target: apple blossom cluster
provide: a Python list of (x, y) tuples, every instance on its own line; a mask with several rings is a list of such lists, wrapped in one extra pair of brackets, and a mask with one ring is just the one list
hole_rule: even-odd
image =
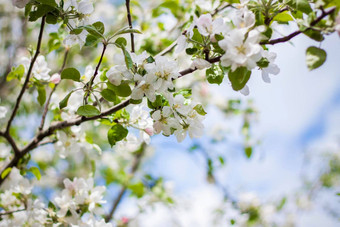
[(132, 71), (127, 68), (123, 60), (123, 56), (121, 56), (120, 64), (112, 67), (106, 72), (106, 76), (111, 83), (116, 86), (120, 86), (124, 82), (130, 81), (136, 85), (132, 90), (131, 97), (134, 100), (140, 100), (145, 96), (149, 101), (149, 108), (153, 109), (151, 116), (154, 122), (152, 128), (151, 119), (146, 120), (148, 115), (147, 112), (142, 110), (142, 107), (135, 107), (132, 111), (130, 118), (130, 122), (135, 122), (138, 115), (139, 122), (136, 128), (140, 129), (147, 135), (158, 134), (162, 132), (164, 136), (176, 135), (178, 141), (184, 140), (188, 131), (191, 138), (198, 137), (203, 134), (202, 114), (203, 110), (202, 106), (191, 101), (188, 96), (185, 98), (180, 94), (173, 93), (174, 89), (173, 81), (180, 76), (177, 63), (163, 56), (158, 56), (154, 59), (148, 56), (145, 51), (140, 55), (131, 54), (133, 61), (138, 68)]
[(54, 199), (55, 205), (50, 202), (47, 208), (40, 199), (32, 195), (33, 185), (28, 179), (21, 175), (20, 170), (14, 167), (9, 175), (9, 177), (2, 187), (3, 193), (0, 194), (0, 204), (2, 209), (0, 212), (1, 217), (0, 226), (41, 226), (52, 225), (53, 223), (64, 224), (75, 226), (112, 226), (112, 224), (105, 223), (104, 219), (97, 219), (96, 217), (102, 214), (101, 204), (106, 203), (103, 199), (103, 194), (106, 190), (105, 186), (94, 186), (93, 178), (84, 179), (82, 178), (74, 178), (72, 182), (68, 179), (64, 180), (65, 189)]
[(20, 174), (20, 170), (15, 167), (10, 172), (9, 178), (2, 187), (3, 193), (0, 194), (0, 205), (2, 209), (0, 212), (0, 214), (4, 214), (9, 211), (11, 213), (7, 215), (2, 215), (2, 219), (0, 221), (0, 226), (42, 226), (49, 222), (48, 212), (44, 204), (40, 199), (36, 199), (32, 196), (32, 192), (33, 186), (28, 179), (24, 177)]
[[(201, 69), (212, 67), (208, 59), (216, 57), (221, 53), (220, 63), (220, 67), (223, 72), (229, 74), (229, 79), (234, 90), (240, 91), (246, 95), (250, 92), (246, 84), (249, 79), (252, 70), (257, 67), (262, 70), (262, 77), (265, 82), (270, 82), (269, 74), (277, 75), (280, 71), (278, 67), (274, 62), (276, 54), (263, 49), (260, 44), (262, 40), (268, 39), (265, 35), (266, 30), (265, 26), (255, 26), (255, 16), (253, 12), (247, 9), (246, 5), (240, 3), (237, 11), (226, 21), (222, 18), (213, 19), (210, 14), (203, 14), (198, 19), (195, 15), (193, 22), (187, 30), (177, 39), (176, 53), (183, 51), (186, 47), (186, 53), (194, 56), (192, 68)], [(210, 83), (222, 83), (223, 74), (221, 80), (216, 80), (209, 78), (208, 70), (216, 71), (216, 65), (207, 70), (207, 78)], [(205, 54), (205, 59), (199, 56)], [(192, 47), (187, 48), (190, 43)]]
[[(65, 178), (64, 183), (65, 188), (59, 196), (55, 197), (55, 202), (57, 209), (56, 216), (58, 223), (67, 223), (73, 226), (113, 226), (110, 224), (106, 224), (104, 220), (96, 220), (95, 216), (101, 214), (100, 205), (106, 202), (103, 198), (103, 194), (106, 190), (105, 186), (98, 186), (94, 187), (94, 183), (93, 178), (84, 179), (82, 178), (74, 178), (73, 181)], [(82, 218), (82, 216), (86, 216), (86, 218)]]

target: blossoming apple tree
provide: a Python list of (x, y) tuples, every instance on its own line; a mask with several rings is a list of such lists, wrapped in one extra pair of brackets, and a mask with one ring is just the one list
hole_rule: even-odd
[[(306, 50), (306, 65), (311, 70), (321, 67), (327, 56), (326, 50), (321, 48), (321, 43), (329, 34), (340, 31), (339, 2), (330, 0), (226, 0), (204, 1), (183, 0), (149, 1), (126, 1), (116, 8), (104, 1), (76, 0), (13, 0), (0, 3), (2, 28), (0, 94), (1, 98), (0, 109), (0, 226), (97, 226), (128, 225), (129, 219), (112, 220), (119, 203), (127, 190), (138, 198), (146, 197), (167, 203), (173, 203), (162, 180), (145, 176), (152, 187), (134, 177), (144, 156), (150, 152), (149, 144), (153, 135), (175, 136), (179, 143), (187, 137), (196, 138), (203, 136), (205, 107), (210, 101), (205, 91), (207, 83), (216, 84), (227, 83), (232, 90), (247, 96), (251, 89), (246, 85), (254, 71), (261, 71), (263, 81), (269, 83), (272, 75), (280, 74), (279, 66), (275, 62), (276, 54), (270, 50), (272, 45), (286, 45), (297, 36), (304, 35), (320, 43), (320, 47), (312, 46)], [(230, 219), (231, 225), (236, 224), (262, 221), (257, 202), (237, 202), (230, 200), (227, 206), (240, 215)], [(105, 189), (112, 184), (121, 185), (120, 189), (107, 213), (103, 210)], [(37, 195), (35, 188), (54, 188), (55, 197), (46, 202)], [(244, 115), (255, 114), (251, 108), (242, 110), (231, 100), (228, 107), (219, 107), (234, 115), (235, 108)], [(288, 34), (280, 34), (277, 29), (288, 25), (295, 26), (296, 31)], [(213, 179), (211, 161), (209, 157), (209, 177)], [(251, 146), (245, 146), (246, 155), (251, 156)], [(249, 127), (250, 122), (245, 120), (244, 128)], [(105, 184), (95, 185), (100, 178)], [(38, 122), (30, 126), (29, 121)], [(171, 22), (173, 27), (167, 26)]]

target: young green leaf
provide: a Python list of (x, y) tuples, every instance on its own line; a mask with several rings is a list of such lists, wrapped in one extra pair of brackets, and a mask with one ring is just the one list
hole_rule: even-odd
[(199, 114), (203, 116), (207, 114), (204, 109), (202, 105), (201, 104), (197, 104), (194, 108), (198, 114)]
[(128, 97), (132, 92), (130, 87), (127, 83), (123, 83), (118, 86), (114, 86), (114, 85), (111, 87), (115, 92), (117, 96), (124, 97)]
[(309, 4), (308, 0), (296, 0), (296, 9), (302, 11), (304, 13), (309, 14), (311, 11), (312, 13), (312, 9), (310, 5)]
[(64, 99), (60, 102), (59, 103), (59, 108), (62, 109), (66, 107), (68, 103), (68, 101), (70, 97), (73, 92), (72, 90), (68, 95), (66, 95)]
[(11, 172), (12, 168), (10, 167), (6, 169), (2, 172), (1, 177), (1, 179), (3, 179)]
[(103, 89), (101, 92), (102, 97), (106, 100), (110, 102), (114, 102), (116, 99), (116, 94), (110, 89)]
[(66, 68), (68, 69), (64, 69), (61, 74), (61, 79), (71, 79), (71, 80), (79, 82), (80, 80), (81, 75), (80, 74), (78, 70), (74, 68)]
[(30, 168), (29, 171), (32, 172), (37, 179), (38, 180), (42, 179), (41, 178), (41, 174), (40, 171), (36, 166), (35, 168), (34, 166)]
[(11, 72), (7, 75), (6, 80), (9, 81), (16, 78), (16, 79), (20, 80), (24, 74), (25, 73), (25, 69), (23, 65), (19, 65), (19, 66), (15, 68), (13, 67)]
[(46, 100), (46, 91), (44, 87), (45, 86), (37, 86), (38, 95), (37, 99), (40, 105), (43, 106)]
[(251, 148), (253, 147), (248, 146), (246, 147), (245, 148), (245, 153), (248, 159), (251, 157), (253, 149)]
[(85, 106), (80, 106), (77, 111), (77, 114), (83, 116), (88, 117), (92, 117), (100, 114), (100, 111), (95, 107), (91, 105), (83, 105)]
[(309, 69), (310, 71), (319, 67), (325, 62), (327, 55), (327, 54), (324, 50), (314, 46), (310, 46), (306, 51), (306, 62)]
[(121, 125), (120, 124), (116, 124), (110, 128), (108, 132), (108, 140), (111, 146), (111, 147), (117, 143), (115, 142), (117, 142), (124, 139), (127, 135), (128, 134), (128, 130)]
[(207, 79), (210, 84), (218, 84), (218, 85), (222, 83), (224, 76), (223, 74), (220, 74), (214, 70), (213, 66), (212, 68), (207, 69), (206, 71), (206, 75)]
[(239, 91), (240, 90), (245, 86), (249, 79), (251, 74), (251, 70), (250, 72), (246, 67), (239, 67), (234, 71), (230, 70), (228, 74), (229, 79), (232, 85), (232, 87), (235, 91)]

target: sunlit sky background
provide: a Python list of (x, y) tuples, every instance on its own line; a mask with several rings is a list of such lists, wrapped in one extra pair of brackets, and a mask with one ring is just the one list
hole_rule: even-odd
[[(301, 174), (306, 153), (316, 147), (327, 147), (327, 143), (336, 143), (340, 135), (340, 72), (339, 67), (340, 39), (337, 34), (333, 34), (321, 43), (321, 47), (327, 51), (327, 61), (322, 67), (313, 71), (309, 71), (305, 63), (305, 50), (311, 45), (319, 46), (320, 44), (302, 36), (294, 38), (291, 44), (278, 44), (269, 49), (279, 54), (276, 61), (281, 70), (280, 74), (272, 77), (271, 85), (263, 82), (259, 73), (253, 73), (249, 83), (250, 93), (249, 97), (244, 97), (239, 93), (232, 91), (229, 85), (225, 84), (216, 91), (228, 97), (234, 97), (254, 100), (254, 105), (259, 113), (257, 122), (253, 128), (253, 135), (262, 142), (257, 145), (252, 158), (248, 160), (243, 153), (240, 136), (231, 136), (228, 143), (222, 144), (218, 147), (210, 145), (204, 137), (200, 141), (208, 152), (224, 152), (228, 158), (226, 166), (217, 172), (218, 180), (224, 184), (231, 195), (237, 197), (238, 193), (250, 191), (255, 192), (264, 202), (273, 199), (277, 199), (298, 189), (302, 185)], [(185, 226), (207, 226), (209, 209), (215, 204), (222, 200), (222, 193), (207, 183), (206, 178), (206, 170), (201, 156), (189, 154), (186, 150), (195, 142), (187, 138), (182, 144), (177, 144), (175, 138), (154, 137), (152, 143), (156, 149), (155, 156), (143, 167), (156, 176), (162, 176), (173, 183), (175, 194), (191, 200), (195, 208), (181, 214)], [(302, 213), (298, 215), (298, 226), (338, 226), (338, 222), (325, 212), (321, 201), (308, 213)], [(145, 226), (167, 226), (167, 212), (159, 208), (153, 215), (145, 218)], [(224, 119), (212, 108), (209, 112), (205, 121), (206, 127), (215, 124), (219, 124)], [(133, 201), (124, 199), (116, 216), (130, 215)], [(224, 123), (233, 125), (232, 120)], [(340, 208), (338, 200), (336, 205)], [(240, 126), (235, 123), (235, 128)]]

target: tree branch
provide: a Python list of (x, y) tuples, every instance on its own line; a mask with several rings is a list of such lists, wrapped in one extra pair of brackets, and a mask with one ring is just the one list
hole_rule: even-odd
[(27, 87), (28, 81), (29, 83), (31, 73), (33, 69), (34, 64), (37, 58), (40, 53), (40, 49), (42, 40), (43, 32), (45, 24), (45, 16), (43, 16), (42, 19), (40, 30), (38, 38), (37, 46), (35, 54), (32, 60), (31, 61), (27, 74), (25, 81), (21, 90), (18, 97), (16, 102), (14, 108), (7, 125), (6, 129), (5, 134), (9, 134), (9, 129), (10, 131), (11, 124), (16, 114), (23, 95)]
[[(130, 0), (126, 0), (126, 1), (127, 17), (129, 26), (131, 30), (133, 28), (132, 24), (132, 20), (130, 10)], [(134, 35), (131, 31), (130, 35), (131, 41), (131, 52), (133, 52), (134, 54), (135, 50), (134, 37)]]
[(95, 69), (95, 71), (89, 83), (89, 88), (91, 88), (95, 79), (97, 75), (101, 64), (107, 47), (107, 44), (105, 43), (103, 43), (103, 49), (98, 63)]
[(270, 45), (274, 45), (278, 43), (286, 42), (290, 40), (296, 36), (302, 33), (303, 32), (310, 30), (312, 26), (314, 26), (319, 22), (325, 17), (331, 14), (335, 11), (335, 8), (330, 9), (332, 10), (327, 11), (323, 11), (321, 15), (313, 21), (311, 22), (310, 27), (306, 28), (304, 31), (298, 30), (284, 37), (271, 40), (259, 43), (262, 45), (266, 44)]
[[(111, 220), (119, 204), (122, 200), (123, 196), (125, 193), (127, 189), (127, 186), (122, 186), (117, 197), (116, 198), (113, 202), (113, 205), (108, 215), (105, 217), (105, 221), (108, 222)], [(136, 153), (136, 154), (134, 157), (133, 165), (132, 165), (130, 173), (132, 175), (134, 175), (136, 172), (137, 171), (142, 159), (146, 145), (144, 142), (141, 146), (140, 152)]]
[(0, 217), (5, 215), (9, 215), (17, 212), (25, 211), (27, 209), (20, 209), (18, 210), (12, 211), (0, 212)]

